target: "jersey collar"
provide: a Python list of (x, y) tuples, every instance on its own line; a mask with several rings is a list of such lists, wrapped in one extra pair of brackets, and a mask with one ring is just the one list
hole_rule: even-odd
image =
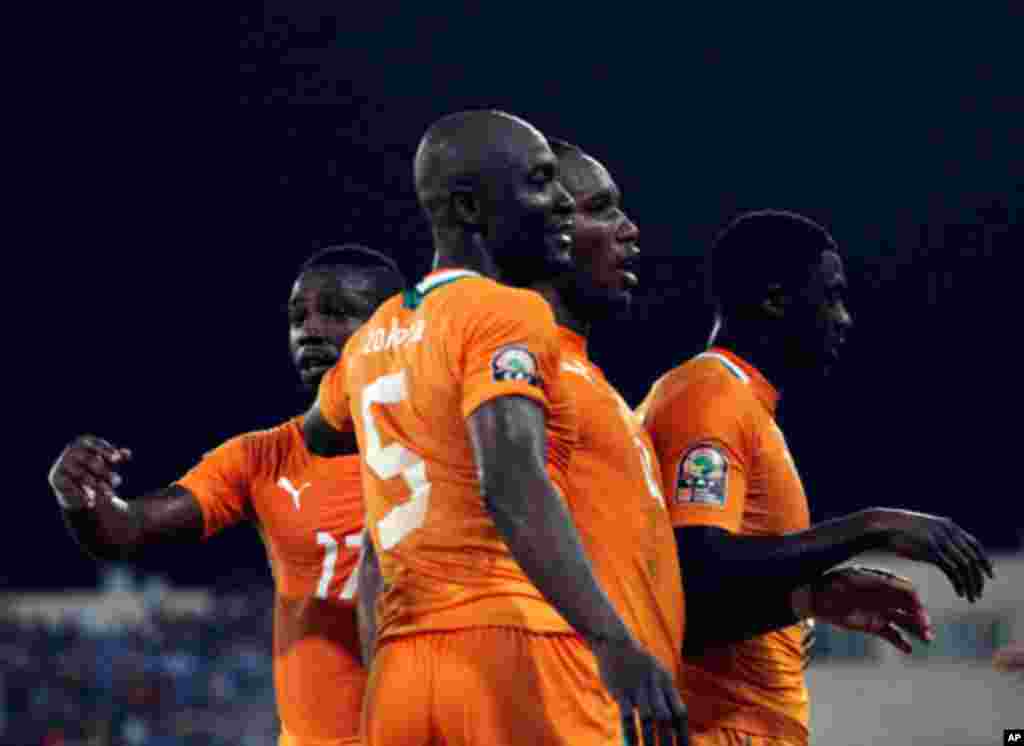
[(466, 277), (477, 277), (482, 276), (477, 272), (466, 269), (454, 268), (434, 271), (430, 273), (412, 289), (407, 289), (403, 294), (403, 305), (411, 309), (416, 309), (422, 301), (426, 294), (439, 287)]
[(434, 271), (425, 276), (423, 280), (416, 286), (416, 289), (422, 296), (441, 285), (446, 284), (460, 278), (472, 276), (479, 277), (480, 273), (467, 269), (453, 268)]
[(697, 356), (703, 358), (714, 358), (721, 362), (729, 371), (733, 375), (746, 384), (751, 386), (756, 396), (774, 417), (780, 396), (779, 391), (762, 375), (758, 369), (734, 353), (722, 347), (713, 347)]

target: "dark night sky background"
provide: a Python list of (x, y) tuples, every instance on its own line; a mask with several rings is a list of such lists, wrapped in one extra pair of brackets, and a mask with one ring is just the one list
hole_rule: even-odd
[[(44, 477), (63, 444), (79, 432), (94, 432), (135, 450), (124, 495), (167, 484), (227, 436), (277, 423), (306, 405), (287, 361), (284, 304), (297, 266), (313, 249), (351, 239), (394, 253), (412, 279), (429, 266), (429, 237), (411, 191), (411, 161), (418, 138), (435, 118), (461, 108), (495, 106), (522, 115), (548, 134), (576, 142), (607, 164), (622, 188), (647, 258), (635, 321), (598, 328), (592, 344), (595, 356), (631, 403), (638, 403), (653, 378), (700, 349), (711, 319), (701, 299), (700, 256), (716, 230), (739, 210), (766, 207), (794, 208), (829, 226), (847, 258), (856, 328), (842, 365), (826, 384), (786, 393), (781, 416), (818, 521), (871, 505), (901, 506), (950, 515), (995, 548), (1019, 548), (1024, 516), (1013, 464), (1019, 458), (1017, 260), (1024, 220), (1024, 109), (1020, 81), (1020, 18), (1010, 4), (978, 14), (820, 9), (814, 16), (740, 15), (679, 7), (653, 14), (612, 6), (477, 9), (456, 16), (433, 9), (375, 17), (332, 17), (312, 3), (274, 3), (241, 17), (239, 92), (216, 89), (194, 65), (179, 73), (222, 101), (216, 110), (190, 97), (188, 84), (170, 86), (177, 105), (112, 125), (111, 141), (131, 178), (119, 183), (111, 210), (92, 213), (81, 229), (100, 250), (72, 255), (39, 324), (60, 328), (62, 365), (36, 377), (48, 425), (32, 428), (13, 470), (19, 532), (3, 543), (0, 586), (23, 589), (92, 585), (97, 569), (66, 536)], [(181, 584), (236, 588), (270, 579), (256, 532), (240, 527), (202, 546), (161, 552), (143, 565)], [(224, 39), (223, 65), (234, 46)]]

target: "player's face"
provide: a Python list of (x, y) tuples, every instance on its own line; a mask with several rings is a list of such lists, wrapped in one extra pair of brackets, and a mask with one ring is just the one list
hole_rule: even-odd
[(529, 141), (513, 151), (509, 146), (501, 156), (501, 167), (492, 169), (481, 191), (486, 245), (507, 280), (519, 285), (552, 277), (573, 269), (571, 255), (574, 201), (558, 179), (557, 160), (545, 141), (538, 134), (529, 136)]
[(357, 267), (313, 268), (300, 275), (293, 286), (288, 305), (289, 342), (291, 357), (302, 382), (307, 387), (314, 390), (318, 387), (320, 379), (337, 361), (346, 342), (373, 313), (375, 296), (372, 277)]
[(807, 364), (827, 372), (838, 360), (848, 332), (852, 326), (852, 318), (845, 305), (846, 279), (841, 258), (833, 251), (824, 251), (817, 266), (812, 269), (808, 282), (800, 294), (796, 308), (796, 335), (801, 354)]
[(576, 276), (592, 303), (602, 306), (605, 311), (619, 312), (628, 310), (631, 299), (631, 289), (638, 285), (637, 277), (628, 270), (628, 264), (640, 253), (637, 245), (639, 230), (622, 209), (620, 191), (609, 173), (598, 161), (581, 154), (570, 154), (560, 160), (560, 177), (576, 202), (573, 255), (578, 271)]

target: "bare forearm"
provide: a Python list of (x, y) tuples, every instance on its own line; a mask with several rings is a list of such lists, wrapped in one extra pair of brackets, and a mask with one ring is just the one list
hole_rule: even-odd
[(86, 553), (98, 560), (118, 560), (130, 555), (139, 545), (142, 533), (140, 516), (130, 510), (130, 505), (121, 501), (116, 502), (105, 496), (97, 496), (94, 509), (68, 510), (62, 511), (66, 527), (79, 545)]
[(864, 511), (815, 525), (803, 531), (777, 536), (752, 536), (732, 534), (720, 529), (700, 526), (677, 528), (675, 533), (681, 562), (689, 585), (698, 590), (704, 585), (721, 588), (723, 582), (745, 589), (764, 584), (792, 590), (813, 580), (829, 569), (859, 554), (882, 545), (885, 537), (873, 529), (868, 512)]
[(181, 541), (198, 541), (202, 535), (202, 515), (194, 497), (182, 487), (173, 486), (130, 502), (101, 494), (96, 497), (95, 508), (63, 511), (65, 524), (73, 537), (86, 553), (99, 560), (122, 560), (136, 556), (144, 547)]
[[(863, 512), (819, 524), (803, 531), (781, 536), (739, 536), (720, 530), (699, 527), (677, 528), (676, 535), (687, 601), (687, 653), (709, 645), (726, 644), (789, 625), (799, 620), (790, 600), (794, 591), (813, 582), (831, 568), (879, 545), (882, 539), (872, 528), (868, 514)], [(722, 598), (743, 601), (743, 614), (722, 614)]]
[(547, 479), (535, 478), (524, 479), (524, 474), (504, 474), (504, 481), (490, 489), (484, 498), (491, 514), (510, 551), (529, 579), (578, 633), (587, 639), (621, 639), (629, 636), (628, 630), (597, 581), (574, 525), (563, 501)]

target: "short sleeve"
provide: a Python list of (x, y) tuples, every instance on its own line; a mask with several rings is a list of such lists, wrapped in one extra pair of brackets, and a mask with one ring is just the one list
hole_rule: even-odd
[(467, 418), (483, 403), (502, 396), (519, 395), (534, 399), (550, 413), (553, 392), (558, 380), (560, 361), (560, 351), (555, 320), (549, 305), (539, 294), (529, 291), (507, 289), (502, 293), (495, 293), (478, 304), (464, 321), (457, 350), (457, 363), (462, 373), (462, 414)]
[(668, 395), (656, 397), (642, 405), (641, 412), (663, 470), (669, 514), (674, 527), (695, 525), (714, 526), (735, 533), (740, 531), (747, 497), (748, 477), (753, 457), (745, 399), (736, 397), (727, 389), (690, 386)]
[(319, 386), (318, 397), (318, 405), (321, 416), (331, 427), (340, 432), (350, 432), (353, 428), (347, 382), (347, 357), (344, 350), (339, 360), (322, 378)]
[(226, 528), (246, 519), (250, 513), (250, 488), (252, 469), (245, 436), (239, 436), (226, 442), (204, 456), (202, 460), (182, 477), (177, 484), (189, 490), (196, 498), (202, 511), (204, 522), (204, 538), (208, 538)]

